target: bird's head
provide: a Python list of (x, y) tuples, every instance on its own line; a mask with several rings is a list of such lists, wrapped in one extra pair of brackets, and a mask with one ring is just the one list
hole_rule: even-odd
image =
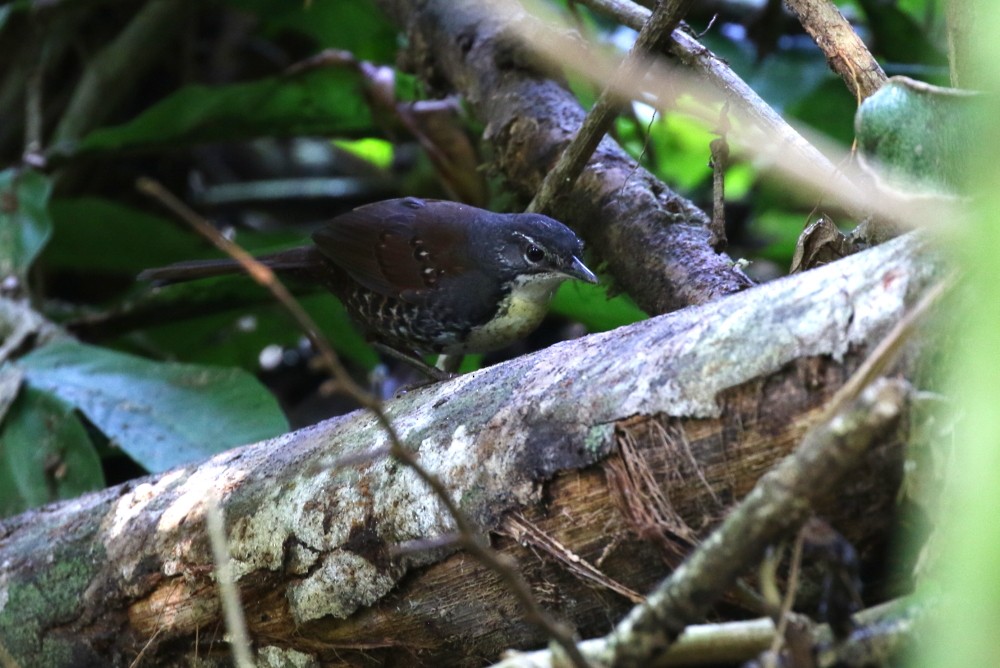
[(511, 214), (500, 217), (493, 230), (494, 241), (486, 251), (492, 256), (485, 259), (496, 264), (506, 280), (513, 280), (519, 277), (547, 282), (557, 283), (567, 278), (574, 278), (591, 283), (598, 283), (597, 277), (582, 261), (583, 243), (571, 229), (551, 218), (538, 214)]

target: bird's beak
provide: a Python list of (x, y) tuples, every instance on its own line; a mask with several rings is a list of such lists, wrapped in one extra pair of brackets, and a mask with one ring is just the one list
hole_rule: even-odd
[(580, 259), (574, 256), (570, 267), (564, 271), (567, 275), (589, 283), (596, 284), (599, 282), (598, 278), (590, 269), (586, 267)]

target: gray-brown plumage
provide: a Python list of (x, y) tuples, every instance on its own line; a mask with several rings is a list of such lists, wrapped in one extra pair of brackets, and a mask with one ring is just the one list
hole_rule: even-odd
[[(257, 258), (276, 271), (320, 283), (341, 300), (348, 312), (372, 340), (408, 355), (415, 353), (456, 353), (486, 352), (512, 343), (531, 332), (545, 315), (551, 296), (560, 283), (570, 277), (597, 283), (595, 275), (581, 262), (583, 244), (569, 228), (546, 216), (535, 214), (499, 214), (455, 202), (406, 198), (373, 203), (338, 216), (312, 234), (313, 245)], [(143, 272), (139, 278), (163, 284), (196, 279), (241, 271), (238, 264), (230, 259), (180, 263)]]

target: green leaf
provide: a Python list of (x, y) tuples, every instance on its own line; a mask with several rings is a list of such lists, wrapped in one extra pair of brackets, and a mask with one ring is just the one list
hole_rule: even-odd
[(893, 77), (874, 94), (865, 100), (858, 110), (855, 123), (862, 165), (870, 168), (873, 163), (881, 168), (874, 171), (884, 185), (912, 195), (915, 188), (926, 192), (943, 193), (957, 192), (965, 176), (967, 157), (974, 147), (970, 145), (972, 123), (987, 103), (987, 98), (967, 91), (933, 86), (904, 77)]
[(595, 285), (574, 281), (567, 281), (561, 285), (552, 302), (552, 311), (560, 314), (584, 324), (590, 332), (607, 331), (628, 324), (646, 319), (648, 316), (623, 294), (609, 299), (606, 287), (602, 285)]
[(85, 492), (102, 488), (105, 484), (99, 457), (82, 424), (71, 406), (50, 393), (28, 387), (23, 389), (6, 418), (0, 436), (0, 516), (11, 515), (54, 500), (76, 497)]
[(51, 192), (51, 183), (48, 177), (34, 171), (22, 171), (11, 168), (0, 172), (0, 277), (15, 276), (23, 282), (32, 263), (41, 251), (51, 235), (52, 225), (47, 209), (48, 200)]
[(115, 444), (150, 472), (158, 472), (207, 457), (235, 446), (274, 436), (287, 430), (287, 423), (274, 398), (249, 374), (241, 370), (156, 362), (74, 342), (60, 342), (38, 349), (18, 361), (30, 386), (48, 391), (77, 407)]
[(854, 137), (853, 118), (857, 108), (857, 102), (844, 85), (841, 79), (832, 77), (825, 80), (806, 96), (789, 104), (786, 113), (828, 137), (839, 142), (845, 147), (849, 147)]
[(182, 88), (123, 125), (95, 130), (83, 138), (76, 147), (64, 146), (57, 151), (65, 155), (102, 151), (172, 149), (180, 145), (237, 140), (268, 136), (348, 134), (370, 129), (371, 119), (367, 105), (360, 92), (360, 81), (354, 70), (326, 68), (295, 75), (269, 78), (252, 82), (213, 87), (195, 85)]

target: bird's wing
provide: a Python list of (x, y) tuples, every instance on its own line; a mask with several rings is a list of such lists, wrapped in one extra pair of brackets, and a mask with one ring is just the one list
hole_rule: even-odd
[(368, 204), (336, 217), (313, 234), (313, 240), (323, 254), (367, 288), (381, 294), (416, 302), (430, 292), (442, 281), (468, 271), (468, 229), (478, 216), (487, 212), (454, 202), (403, 198)]

